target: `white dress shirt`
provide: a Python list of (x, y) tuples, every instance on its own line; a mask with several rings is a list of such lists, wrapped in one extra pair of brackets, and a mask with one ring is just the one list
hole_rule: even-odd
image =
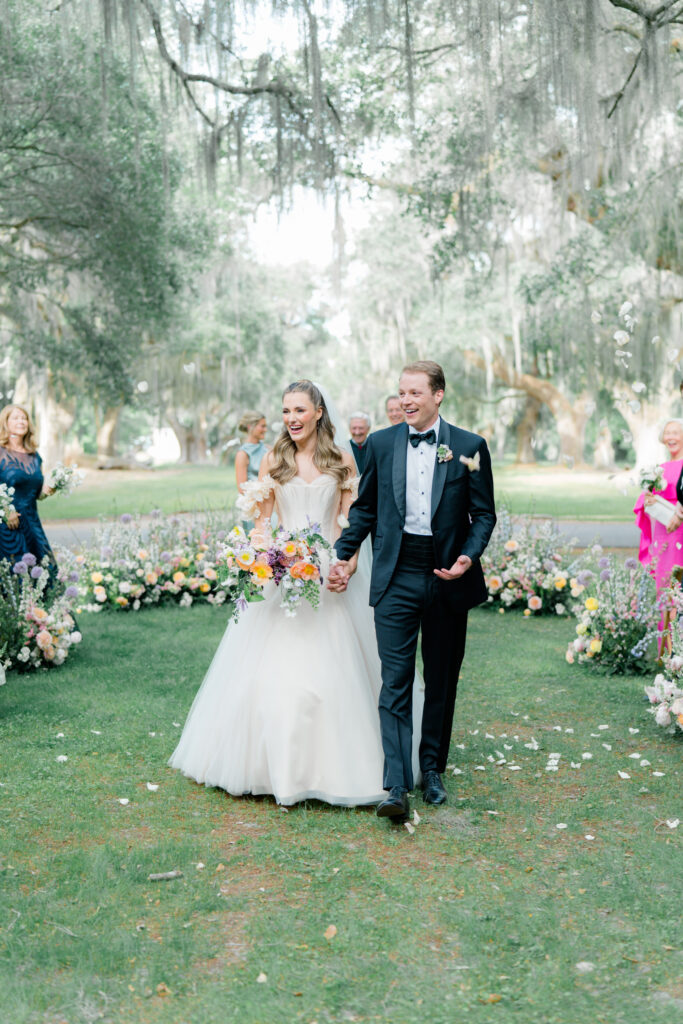
[[(426, 433), (430, 428), (435, 431), (437, 443), (430, 445), (423, 441), (414, 447), (408, 440), (406, 458), (406, 514), (403, 532), (424, 536), (431, 536), (431, 505), (432, 485), (436, 460), (436, 454), (440, 425), (440, 416), (436, 421), (420, 433)], [(419, 433), (414, 427), (409, 426), (409, 434)]]

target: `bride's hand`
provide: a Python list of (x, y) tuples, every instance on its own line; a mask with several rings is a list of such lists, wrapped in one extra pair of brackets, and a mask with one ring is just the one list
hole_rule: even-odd
[(339, 560), (331, 566), (328, 578), (327, 589), (336, 593), (343, 593), (347, 588), (350, 577), (354, 574), (357, 568), (358, 557), (356, 553), (350, 560)]

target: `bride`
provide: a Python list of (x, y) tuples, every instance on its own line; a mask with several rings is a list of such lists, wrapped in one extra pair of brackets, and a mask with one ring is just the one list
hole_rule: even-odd
[[(285, 617), (275, 585), (268, 584), (263, 602), (250, 604), (237, 623), (229, 624), (202, 685), (195, 698), (178, 745), (168, 764), (199, 782), (236, 794), (272, 794), (279, 804), (289, 805), (311, 798), (337, 805), (375, 804), (383, 800), (383, 760), (377, 704), (381, 686), (380, 665), (368, 599), (368, 583), (357, 579), (343, 595), (322, 589), (317, 610), (302, 601), (295, 619)], [(267, 530), (273, 510), (284, 528), (296, 531), (314, 521), (329, 542), (336, 541), (357, 489), (353, 458), (334, 444), (334, 428), (322, 394), (312, 382), (301, 379), (284, 391), (282, 412), (284, 428), (272, 451), (264, 455), (257, 483), (250, 485), (257, 532)], [(420, 732), (416, 728), (415, 765)], [(422, 697), (414, 702), (421, 714)]]

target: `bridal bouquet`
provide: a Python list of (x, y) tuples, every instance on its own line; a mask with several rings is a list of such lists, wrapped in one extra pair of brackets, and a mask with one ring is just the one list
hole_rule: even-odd
[(321, 567), (321, 555), (332, 548), (321, 534), (316, 524), (311, 524), (308, 528), (297, 531), (288, 531), (282, 528), (267, 530), (262, 536), (253, 531), (249, 537), (241, 526), (236, 526), (229, 535), (218, 566), (221, 583), (229, 590), (234, 603), (234, 621), (245, 610), (249, 602), (263, 599), (263, 588), (270, 580), (279, 586), (282, 606), (286, 616), (294, 616), (303, 599), (315, 608), (319, 605), (322, 582)]
[(9, 487), (5, 484), (0, 484), (0, 523), (6, 523), (10, 515), (16, 511), (12, 501), (14, 494), (14, 488)]
[(651, 493), (655, 491), (663, 491), (666, 487), (666, 482), (663, 476), (662, 469), (658, 464), (653, 466), (647, 466), (642, 469), (640, 473), (640, 483), (641, 489)]
[(48, 486), (56, 493), (60, 493), (68, 495), (83, 482), (84, 472), (78, 469), (77, 464), (66, 466), (59, 461), (52, 470), (48, 482)]

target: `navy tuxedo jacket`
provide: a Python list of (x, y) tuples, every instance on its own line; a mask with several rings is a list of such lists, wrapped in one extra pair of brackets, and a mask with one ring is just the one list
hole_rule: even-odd
[[(464, 611), (487, 600), (487, 591), (479, 560), (489, 540), (496, 521), (490, 456), (485, 440), (480, 436), (452, 425), (441, 418), (438, 445), (448, 445), (454, 455), (450, 461), (435, 462), (431, 506), (435, 563), (438, 568), (450, 568), (461, 554), (469, 555), (473, 564), (461, 578), (451, 581), (437, 580), (442, 596), (455, 611)], [(371, 530), (376, 529), (373, 546), (373, 564), (369, 602), (373, 607), (380, 601), (389, 586), (398, 561), (406, 513), (406, 460), (409, 430), (405, 422), (371, 434), (365, 444), (367, 451), (358, 497), (349, 511), (349, 525), (342, 533), (335, 546), (338, 557), (345, 560), (351, 557)], [(461, 454), (471, 459), (478, 451), (480, 456), (480, 470), (472, 472), (459, 459)]]

